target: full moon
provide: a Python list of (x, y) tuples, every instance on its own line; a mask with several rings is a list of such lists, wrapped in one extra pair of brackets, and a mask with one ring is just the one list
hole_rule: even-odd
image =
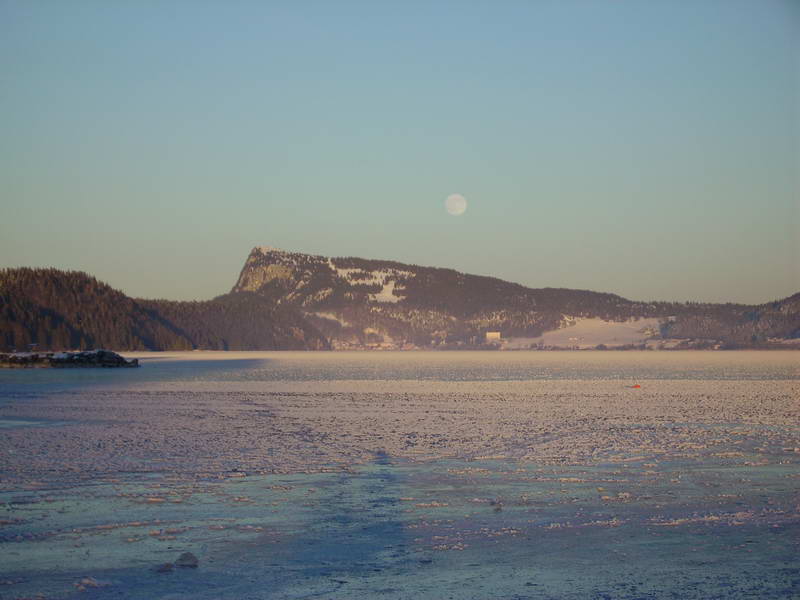
[(457, 216), (461, 215), (466, 211), (467, 203), (465, 197), (460, 194), (450, 194), (445, 201), (445, 208), (450, 215)]

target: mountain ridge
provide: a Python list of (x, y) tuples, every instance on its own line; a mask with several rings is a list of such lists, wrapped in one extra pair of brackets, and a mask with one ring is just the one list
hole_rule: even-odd
[(612, 293), (564, 288), (532, 288), (488, 276), (466, 274), (450, 269), (355, 257), (331, 257), (280, 250), (271, 246), (256, 246), (251, 250), (231, 293), (247, 291), (261, 295), (275, 303), (292, 306), (302, 311), (337, 347), (356, 347), (372, 344), (438, 346), (448, 343), (478, 345), (488, 331), (499, 331), (502, 337), (536, 337), (582, 318), (597, 318), (610, 321), (650, 318), (662, 319), (660, 335), (681, 338), (712, 340), (732, 347), (767, 343), (770, 338), (800, 335), (797, 302), (789, 311), (776, 308), (791, 303), (795, 296), (761, 305), (632, 301)]
[[(179, 301), (132, 298), (83, 272), (28, 268), (0, 269), (0, 349), (24, 348), (33, 343), (51, 349), (81, 349), (105, 347), (121, 350), (278, 350), (462, 348), (548, 349), (548, 339), (567, 339), (566, 347), (755, 348), (800, 346), (800, 293), (760, 305), (631, 301), (617, 294), (565, 288), (532, 288), (488, 276), (465, 274), (452, 269), (414, 265), (388, 260), (324, 256), (285, 251), (269, 246), (256, 246), (249, 254), (231, 291), (206, 301)], [(595, 331), (605, 323), (636, 323), (606, 330), (625, 331), (626, 340), (614, 339), (612, 344), (577, 339), (578, 331)], [(565, 331), (567, 335), (543, 337), (546, 332)]]

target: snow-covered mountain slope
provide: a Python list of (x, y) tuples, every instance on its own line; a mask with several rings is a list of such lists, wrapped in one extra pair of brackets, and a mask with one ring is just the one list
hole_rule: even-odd
[(338, 347), (388, 344), (395, 347), (452, 344), (478, 345), (484, 341), (487, 332), (500, 332), (502, 338), (515, 337), (536, 338), (548, 331), (560, 330), (568, 319), (595, 319), (611, 323), (647, 318), (650, 329), (659, 335), (661, 327), (686, 333), (680, 326), (690, 317), (694, 319), (692, 327), (701, 330), (700, 324), (714, 334), (705, 337), (720, 339), (739, 326), (736, 342), (751, 341), (753, 335), (769, 336), (800, 328), (794, 312), (766, 309), (774, 318), (758, 327), (736, 325), (743, 319), (752, 323), (752, 307), (736, 305), (683, 304), (659, 302), (634, 302), (614, 294), (559, 288), (531, 288), (490, 277), (465, 274), (453, 270), (406, 264), (391, 261), (346, 257), (329, 257), (284, 251), (268, 246), (257, 246), (251, 251), (232, 292), (252, 292), (269, 299), (276, 304), (297, 308)]

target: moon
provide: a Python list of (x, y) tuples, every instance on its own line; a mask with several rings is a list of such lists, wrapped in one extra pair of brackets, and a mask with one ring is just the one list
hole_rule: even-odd
[(456, 193), (448, 196), (445, 201), (445, 208), (450, 215), (459, 216), (465, 212), (467, 208), (467, 202), (464, 196)]

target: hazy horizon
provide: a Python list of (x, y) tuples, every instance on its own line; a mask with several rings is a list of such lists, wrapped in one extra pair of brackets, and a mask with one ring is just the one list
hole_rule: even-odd
[[(269, 245), (295, 252), (392, 260), (496, 277), (534, 288), (557, 287), (611, 292), (633, 300), (685, 300), (758, 304), (790, 296), (800, 289), (800, 4), (786, 0), (718, 0), (596, 3), (587, 1), (425, 4), (208, 2), (31, 2), (0, 0), (0, 208), (0, 267), (39, 266), (83, 270), (134, 297), (205, 300), (230, 290), (252, 246)], [(445, 211), (445, 198), (461, 193), (467, 200), (464, 214)]]

